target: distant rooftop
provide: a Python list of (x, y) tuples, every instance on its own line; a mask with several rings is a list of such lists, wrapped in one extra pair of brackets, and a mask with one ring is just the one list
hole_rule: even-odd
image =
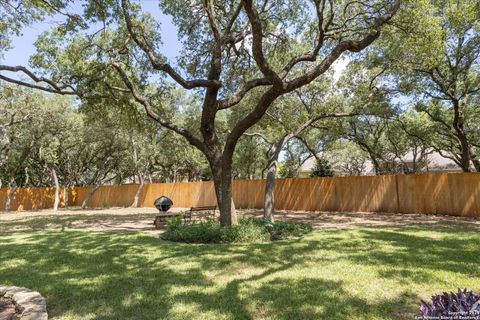
[[(461, 171), (461, 168), (452, 160), (443, 156), (439, 153), (435, 151), (431, 151), (431, 153), (427, 155), (428, 162), (425, 169), (421, 171), (431, 172), (432, 171)], [(304, 174), (311, 172), (314, 168), (316, 163), (316, 159), (312, 156), (305, 161), (302, 165), (299, 170), (300, 175), (306, 176)], [(367, 160), (364, 165), (364, 175), (370, 175), (375, 174), (375, 170), (371, 161)], [(328, 152), (323, 152), (318, 154), (318, 156), (326, 158), (331, 163), (334, 168), (339, 166), (336, 162)], [(413, 163), (414, 157), (413, 152), (408, 152), (402, 159), (406, 164)]]

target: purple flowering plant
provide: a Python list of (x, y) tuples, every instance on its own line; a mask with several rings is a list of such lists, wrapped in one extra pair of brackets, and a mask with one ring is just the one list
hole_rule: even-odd
[(440, 295), (433, 295), (431, 303), (422, 300), (421, 306), (420, 307), (421, 315), (426, 318), (431, 317), (452, 316), (457, 315), (461, 315), (469, 319), (480, 320), (480, 294), (475, 293), (471, 290), (464, 289), (463, 291), (459, 288), (457, 293), (451, 292), (449, 293), (445, 292)]

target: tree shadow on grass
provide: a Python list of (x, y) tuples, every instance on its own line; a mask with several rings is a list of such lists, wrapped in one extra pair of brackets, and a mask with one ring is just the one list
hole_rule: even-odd
[[(478, 250), (480, 238), (476, 233), (456, 233), (443, 230), (434, 237), (426, 232), (433, 229), (377, 229), (343, 230), (333, 229), (318, 231), (300, 240), (243, 245), (204, 245), (171, 243), (140, 234), (83, 232), (77, 231), (0, 234), (0, 283), (22, 286), (37, 290), (46, 297), (49, 314), (55, 318), (70, 317), (76, 319), (325, 319), (378, 319), (400, 318), (406, 314), (411, 317), (416, 311), (408, 306), (411, 301), (418, 301), (418, 297), (408, 290), (412, 283), (430, 285), (437, 282), (433, 272), (442, 270), (468, 277), (470, 272), (475, 272), (478, 281)], [(345, 282), (302, 273), (312, 267), (320, 270), (339, 261), (344, 261), (351, 266), (371, 266), (378, 276), (400, 283), (396, 300), (379, 296), (375, 302), (347, 291)], [(348, 281), (355, 281), (355, 275), (348, 275)]]
[[(431, 281), (431, 277), (425, 276), (420, 272), (409, 274), (409, 269), (417, 270), (432, 271), (430, 274), (440, 271), (447, 271), (472, 277), (480, 277), (480, 265), (477, 260), (480, 255), (480, 238), (476, 231), (461, 233), (449, 228), (441, 227), (437, 228), (416, 226), (409, 228), (385, 230), (363, 230), (359, 232), (363, 239), (379, 244), (370, 250), (368, 255), (351, 255), (350, 259), (362, 264), (379, 264), (396, 269), (384, 272), (384, 276), (396, 276), (401, 279), (412, 279), (416, 281)], [(431, 234), (432, 231), (441, 232)], [(421, 234), (413, 234), (418, 231)], [(388, 246), (388, 250), (382, 249)]]
[(372, 301), (354, 296), (343, 288), (342, 282), (306, 277), (302, 279), (274, 279), (263, 284), (252, 298), (262, 306), (261, 310), (266, 314), (275, 312), (277, 318), (282, 319), (375, 319), (391, 318), (389, 314), (397, 319), (411, 319), (416, 310), (406, 302), (417, 300), (417, 296), (407, 292), (403, 293), (395, 299), (387, 300), (380, 299)]
[(91, 229), (101, 231), (142, 231), (155, 230), (153, 223), (153, 214), (124, 214), (120, 215), (110, 214), (70, 214), (68, 215), (53, 215), (26, 217), (20, 219), (0, 221), (0, 233), (11, 233), (24, 232), (65, 229), (69, 229), (73, 228), (80, 229)]

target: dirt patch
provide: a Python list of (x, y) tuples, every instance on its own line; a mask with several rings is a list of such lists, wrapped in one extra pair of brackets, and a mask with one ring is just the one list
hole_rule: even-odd
[[(14, 212), (4, 213), (0, 214), (0, 232), (21, 232), (47, 230), (84, 229), (95, 231), (138, 231), (158, 235), (162, 230), (156, 230), (153, 224), (155, 213), (159, 211), (154, 208), (109, 208), (107, 209), (91, 209), (85, 210), (77, 209), (61, 210), (57, 211), (47, 210)], [(178, 211), (183, 209), (174, 209)]]
[(0, 319), (5, 320), (20, 320), (20, 314), (17, 309), (14, 300), (10, 298), (1, 296), (3, 297), (0, 297)]
[[(393, 227), (412, 226), (420, 224), (425, 225), (452, 227), (460, 226), (480, 230), (480, 219), (476, 218), (435, 215), (417, 214), (383, 213), (359, 212), (316, 212), (282, 211), (277, 211), (274, 217), (278, 220), (296, 222), (311, 222), (314, 228), (347, 227), (347, 228), (356, 227)], [(263, 211), (259, 210), (245, 210), (243, 214), (259, 217), (263, 216)]]
[[(116, 208), (83, 210), (75, 208), (66, 210), (62, 209), (58, 211), (46, 210), (0, 213), (0, 232), (21, 232), (45, 230), (84, 229), (94, 231), (136, 231), (158, 236), (164, 231), (155, 229), (153, 222), (157, 208)], [(480, 219), (463, 217), (415, 214), (377, 213), (353, 212), (309, 212), (287, 211), (277, 211), (275, 216), (278, 221), (305, 222), (311, 223), (315, 229), (328, 228), (386, 227), (414, 226), (419, 224), (452, 228), (460, 227), (480, 231)], [(263, 215), (263, 210), (238, 210), (239, 214), (259, 217)], [(176, 212), (188, 210), (184, 208), (174, 208), (170, 210)]]

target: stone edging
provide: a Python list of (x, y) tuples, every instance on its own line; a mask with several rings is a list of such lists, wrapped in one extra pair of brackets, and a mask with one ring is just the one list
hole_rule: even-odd
[(47, 320), (48, 318), (45, 299), (37, 292), (26, 288), (12, 286), (0, 285), (0, 296), (8, 297), (15, 301), (16, 305), (19, 306), (22, 311), (20, 318), (22, 320)]

